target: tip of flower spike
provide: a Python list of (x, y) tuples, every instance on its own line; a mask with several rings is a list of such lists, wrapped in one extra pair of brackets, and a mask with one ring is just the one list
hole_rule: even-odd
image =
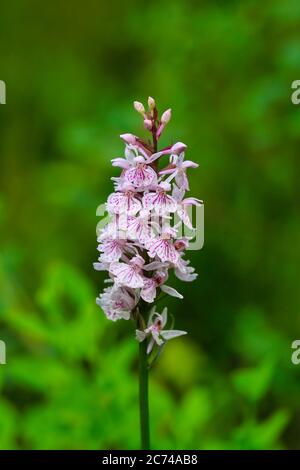
[(133, 106), (134, 104), (134, 109), (141, 114), (144, 114), (145, 113), (145, 109), (142, 103), (137, 101), (134, 101)]

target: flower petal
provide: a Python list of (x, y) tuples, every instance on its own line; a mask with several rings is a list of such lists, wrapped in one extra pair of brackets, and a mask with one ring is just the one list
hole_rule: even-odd
[(187, 333), (186, 331), (178, 330), (162, 330), (160, 334), (164, 340), (168, 340), (184, 335), (188, 334)]
[(183, 296), (175, 289), (171, 287), (166, 285), (162, 285), (161, 287), (160, 285), (161, 290), (171, 296), (174, 297), (181, 299), (183, 299)]

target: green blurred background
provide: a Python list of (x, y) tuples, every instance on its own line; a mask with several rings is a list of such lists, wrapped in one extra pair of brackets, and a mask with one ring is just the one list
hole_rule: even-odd
[(189, 335), (169, 343), (151, 376), (151, 417), (153, 449), (245, 449), (300, 448), (300, 366), (291, 365), (291, 342), (300, 337), (299, 290), (300, 258), (299, 175), (300, 109), (290, 103), (291, 81), (300, 78), (300, 4), (298, 0), (246, 1), (188, 0), (145, 1), (54, 1), (21, 0), (1, 3), (0, 26), (0, 78), (7, 83), (7, 104), (0, 107), (0, 240), (0, 338), (7, 343), (7, 364), (0, 366), (0, 449), (131, 449), (139, 447), (136, 371), (137, 367), (137, 347), (131, 322), (109, 323), (94, 302), (103, 285), (103, 276), (91, 268), (97, 257), (95, 233), (97, 205), (105, 201), (112, 188), (110, 177), (119, 173), (110, 167), (110, 159), (123, 154), (123, 145), (118, 135), (125, 132), (140, 133), (141, 122), (131, 103), (135, 99), (145, 102), (149, 94), (156, 98), (160, 111), (172, 106), (173, 116), (161, 144), (181, 140), (189, 145), (187, 157), (200, 163), (199, 169), (191, 172), (191, 194), (205, 200), (205, 246), (201, 251), (188, 253), (200, 276), (193, 284), (173, 283), (185, 296), (184, 301), (168, 300), (169, 310), (175, 315), (177, 328), (189, 330)]

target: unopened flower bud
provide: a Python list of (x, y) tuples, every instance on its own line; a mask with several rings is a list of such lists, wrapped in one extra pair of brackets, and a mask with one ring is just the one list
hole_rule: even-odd
[(134, 101), (134, 106), (135, 110), (141, 114), (144, 114), (145, 113), (145, 109), (142, 103), (138, 102), (139, 101)]
[(149, 95), (148, 101), (148, 105), (151, 112), (156, 106), (156, 103), (154, 99), (150, 96)]
[(161, 118), (161, 123), (165, 125), (170, 121), (171, 117), (171, 109), (166, 110), (162, 115)]
[(149, 119), (145, 119), (144, 122), (144, 126), (147, 130), (151, 131), (152, 129), (152, 121)]

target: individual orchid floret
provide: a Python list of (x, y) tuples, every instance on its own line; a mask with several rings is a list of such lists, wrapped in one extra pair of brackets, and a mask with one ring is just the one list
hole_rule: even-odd
[(107, 240), (117, 240), (121, 239), (127, 241), (128, 216), (127, 214), (110, 214), (108, 223), (101, 229), (99, 231), (97, 239), (98, 242), (101, 243)]
[(176, 234), (174, 230), (170, 227), (166, 228), (168, 229), (163, 230), (162, 234), (158, 237), (151, 239), (146, 242), (146, 245), (148, 249), (148, 253), (151, 258), (157, 257), (163, 262), (168, 261), (174, 264), (176, 264), (178, 260), (179, 255), (174, 245), (174, 238)]
[(150, 165), (146, 164), (145, 159), (141, 156), (135, 158), (133, 167), (125, 171), (124, 177), (127, 182), (133, 186), (138, 189), (142, 189), (147, 187), (155, 183), (157, 179), (157, 175), (154, 169)]
[(171, 296), (182, 299), (183, 297), (178, 291), (171, 287), (164, 284), (168, 277), (167, 270), (162, 271), (157, 271), (152, 278), (145, 278), (144, 285), (140, 293), (141, 297), (145, 302), (150, 303), (154, 302), (156, 297), (157, 292), (157, 288), (160, 288), (162, 292), (164, 292)]
[(116, 262), (111, 264), (109, 270), (112, 274), (116, 276), (116, 284), (126, 286), (132, 288), (141, 288), (144, 284), (144, 280), (142, 274), (142, 268), (145, 262), (143, 258), (139, 255), (132, 258), (128, 263), (122, 262)]
[(173, 190), (172, 194), (173, 198), (177, 201), (177, 213), (179, 217), (188, 228), (192, 230), (196, 230), (193, 227), (190, 219), (189, 210), (192, 206), (201, 206), (204, 202), (194, 197), (183, 198), (185, 193), (185, 187), (179, 187), (174, 184), (173, 186)]
[(137, 303), (137, 299), (134, 293), (127, 290), (121, 287), (116, 287), (115, 285), (104, 289), (103, 293), (97, 297), (96, 302), (103, 310), (108, 319), (115, 321), (121, 319), (130, 320), (131, 313)]
[(113, 239), (109, 240), (106, 240), (103, 242), (99, 244), (97, 249), (101, 252), (99, 259), (100, 262), (105, 262), (109, 263), (114, 262), (119, 260), (122, 255), (126, 250), (127, 242), (123, 239)]
[(135, 215), (141, 208), (141, 203), (139, 199), (137, 199), (135, 189), (134, 187), (128, 184), (129, 185), (124, 186), (124, 192), (116, 192), (111, 194), (108, 198), (107, 204), (107, 208), (108, 212), (112, 213), (117, 214), (125, 213), (129, 215)]
[(179, 155), (171, 154), (169, 166), (159, 172), (160, 175), (169, 175), (166, 181), (170, 183), (174, 177), (175, 181), (178, 187), (180, 187), (187, 191), (189, 190), (189, 184), (186, 172), (187, 168), (197, 168), (198, 164), (194, 162), (188, 160), (184, 161), (184, 152), (181, 152)]
[(167, 308), (164, 308), (162, 314), (155, 313), (155, 306), (151, 312), (149, 318), (146, 330), (136, 330), (136, 337), (139, 342), (143, 341), (150, 336), (150, 340), (147, 349), (147, 353), (150, 354), (152, 350), (155, 343), (159, 346), (161, 346), (167, 341), (174, 338), (187, 334), (187, 332), (179, 330), (163, 330), (167, 323)]
[(183, 257), (184, 253), (181, 253), (177, 261), (176, 266), (174, 266), (174, 273), (178, 279), (179, 279), (186, 282), (191, 282), (195, 280), (198, 276), (198, 275), (193, 267), (189, 266), (190, 261), (188, 260), (183, 260), (182, 255)]
[(194, 230), (195, 230), (192, 224), (189, 216), (188, 209), (192, 207), (193, 206), (201, 206), (204, 202), (200, 200), (195, 198), (189, 197), (191, 198), (186, 198), (181, 201), (178, 205), (177, 213), (180, 218), (189, 229)]
[(154, 210), (157, 214), (161, 215), (173, 213), (177, 210), (177, 201), (171, 196), (166, 193), (171, 190), (171, 185), (164, 182), (162, 182), (157, 185), (155, 193), (151, 192), (144, 195), (143, 200), (143, 207), (148, 210)]
[(138, 241), (139, 243), (144, 244), (149, 238), (153, 238), (153, 233), (159, 233), (160, 228), (159, 224), (155, 221), (155, 217), (153, 217), (151, 212), (146, 209), (141, 209), (137, 217), (129, 216), (127, 220), (127, 235), (130, 240)]

